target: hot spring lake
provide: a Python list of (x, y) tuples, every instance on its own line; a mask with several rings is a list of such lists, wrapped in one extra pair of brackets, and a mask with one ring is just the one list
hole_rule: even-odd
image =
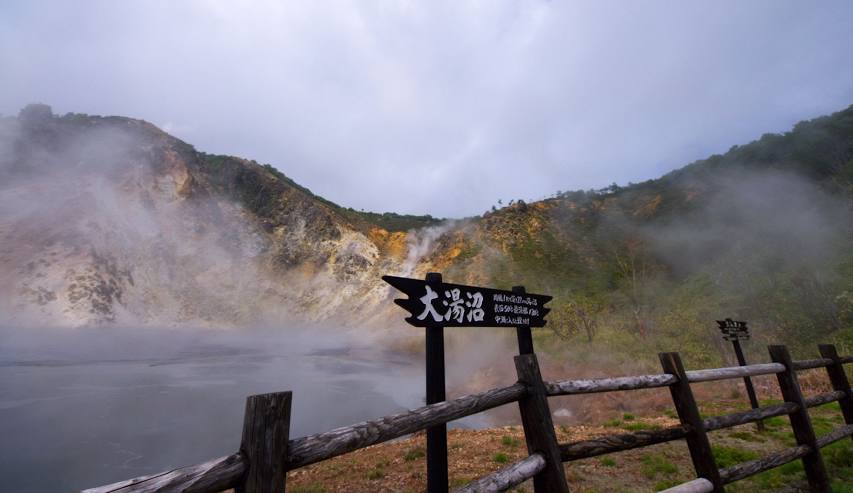
[[(0, 334), (0, 470), (4, 491), (17, 492), (73, 491), (192, 464), (235, 452), (239, 447), (245, 398), (251, 394), (293, 390), (291, 438), (328, 430), (422, 405), (425, 385), (422, 356), (373, 348), (376, 344), (356, 344), (325, 329), (321, 334), (303, 332), (287, 336), (267, 331), (248, 334), (206, 330), (43, 330), (1, 329)], [(490, 425), (489, 418), (481, 415), (454, 422), (451, 426), (475, 427)], [(448, 357), (449, 385), (454, 382)]]

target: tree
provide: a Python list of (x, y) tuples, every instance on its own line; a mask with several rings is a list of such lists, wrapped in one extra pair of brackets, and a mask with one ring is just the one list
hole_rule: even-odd
[(592, 342), (598, 326), (598, 320), (604, 307), (599, 301), (587, 296), (579, 296), (571, 299), (567, 302), (558, 306), (551, 312), (548, 325), (556, 335), (564, 339), (568, 339), (581, 332), (585, 333), (588, 342)]
[(632, 314), (635, 332), (644, 339), (648, 334), (647, 312), (648, 284), (648, 275), (644, 252), (645, 246), (643, 240), (635, 237), (627, 240), (624, 245), (624, 250), (616, 249), (614, 253), (617, 271), (623, 281)]

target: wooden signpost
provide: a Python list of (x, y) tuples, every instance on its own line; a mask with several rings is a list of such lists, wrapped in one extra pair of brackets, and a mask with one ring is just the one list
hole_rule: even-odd
[[(746, 321), (735, 321), (730, 318), (717, 321), (719, 328), (722, 333), (725, 340), (732, 342), (739, 366), (748, 366), (740, 344), (740, 340), (748, 340), (750, 336)], [(750, 378), (747, 375), (744, 379), (746, 389), (752, 409), (757, 409), (759, 405), (755, 391)], [(763, 420), (757, 420), (756, 424), (758, 431), (765, 431)]]
[[(520, 354), (533, 354), (531, 327), (545, 327), (545, 315), (551, 310), (543, 306), (553, 298), (545, 295), (528, 294), (522, 286), (513, 287), (512, 291), (444, 283), (440, 273), (429, 273), (424, 280), (383, 275), (383, 280), (407, 295), (409, 299), (394, 299), (395, 303), (409, 312), (410, 316), (405, 319), (410, 325), (426, 328), (426, 404), (432, 404), (445, 401), (444, 327), (516, 327)], [(427, 428), (427, 492), (434, 493), (448, 491), (446, 423)]]

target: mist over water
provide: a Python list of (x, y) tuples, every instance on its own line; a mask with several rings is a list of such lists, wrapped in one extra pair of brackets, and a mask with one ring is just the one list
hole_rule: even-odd
[[(423, 355), (389, 350), (373, 341), (355, 337), (328, 327), (218, 331), (207, 329), (162, 329), (108, 327), (67, 330), (2, 327), (0, 334), (0, 469), (6, 491), (29, 492), (77, 490), (205, 461), (238, 450), (245, 402), (247, 395), (289, 390), (294, 392), (290, 434), (293, 438), (391, 414), (423, 405), (424, 391)], [(486, 389), (485, 384), (495, 380), (494, 351), (504, 351), (509, 334), (468, 333), (448, 335), (448, 395)], [(489, 417), (481, 415), (455, 422), (451, 426), (475, 427), (491, 425)], [(482, 350), (473, 355), (461, 350), (473, 337), (481, 341)], [(512, 364), (511, 353), (503, 355), (508, 370)], [(507, 374), (502, 385), (515, 380)]]

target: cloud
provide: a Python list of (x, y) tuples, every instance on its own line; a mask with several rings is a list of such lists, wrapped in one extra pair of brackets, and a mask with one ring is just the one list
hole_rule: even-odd
[(560, 189), (588, 188), (655, 177), (672, 168), (771, 131), (784, 131), (798, 120), (838, 110), (853, 102), (853, 61), (847, 48), (853, 40), (853, 9), (847, 2), (822, 3), (820, 7), (772, 2), (717, 2), (701, 6), (660, 2), (636, 4), (529, 2), (328, 3), (324, 2), (120, 2), (92, 1), (84, 4), (8, 2), (0, 9), (0, 113), (12, 114), (29, 101), (44, 101), (63, 111), (127, 115), (170, 124), (170, 129), (202, 150), (243, 156), (272, 164), (317, 193), (349, 207), (458, 217), (482, 212), (500, 199), (537, 199)]

